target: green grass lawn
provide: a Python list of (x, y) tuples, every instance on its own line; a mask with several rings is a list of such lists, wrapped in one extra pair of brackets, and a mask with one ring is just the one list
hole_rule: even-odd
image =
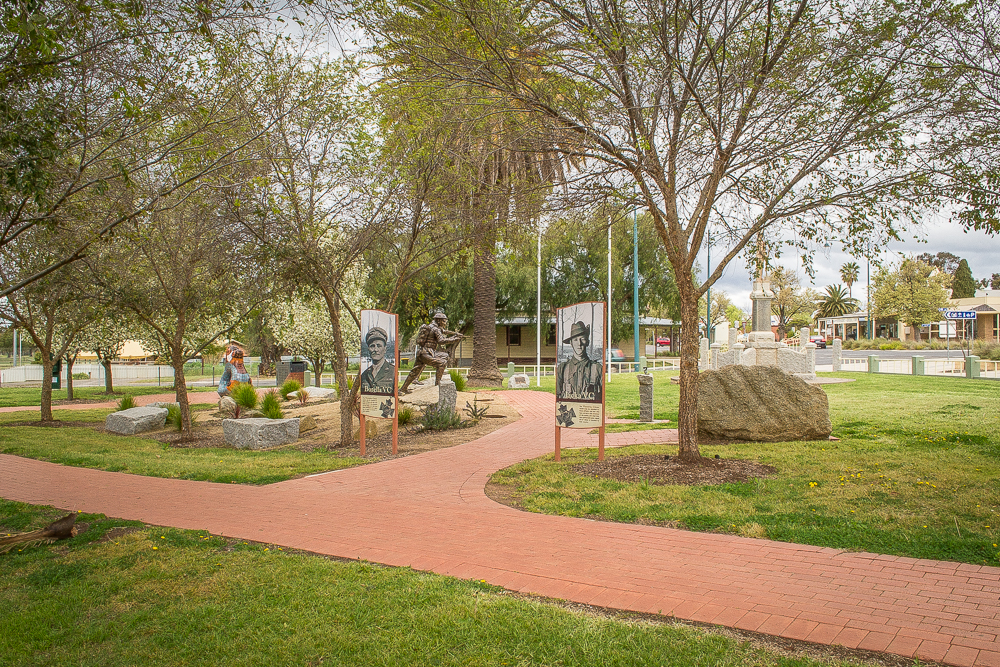
[[(797, 666), (858, 664), (782, 656), (764, 648), (705, 629), (636, 618), (614, 618), (572, 611), (552, 603), (515, 596), (487, 584), (360, 562), (341, 562), (264, 545), (228, 540), (202, 532), (148, 527), (99, 515), (80, 514), (78, 520), (90, 527), (72, 540), (0, 555), (0, 666), (256, 665), (473, 666), (533, 665), (594, 666)], [(6, 531), (32, 531), (60, 515), (54, 510), (0, 500), (0, 523)]]
[[(823, 386), (829, 396), (834, 433), (841, 441), (739, 444), (701, 447), (703, 455), (756, 460), (778, 468), (776, 477), (743, 483), (693, 487), (625, 483), (581, 476), (571, 471), (574, 465), (596, 459), (596, 450), (564, 450), (561, 464), (548, 457), (522, 463), (494, 475), (493, 481), (511, 486), (527, 510), (544, 513), (599, 517), (610, 520), (671, 522), (695, 530), (725, 532), (819, 546), (992, 565), (1000, 564), (1000, 395), (1000, 384), (984, 380), (860, 374), (841, 374), (855, 382)], [(608, 415), (629, 414), (638, 401), (635, 382), (611, 376)], [(656, 380), (656, 418), (676, 414), (677, 387)], [(676, 453), (676, 446), (641, 446), (608, 451), (610, 457), (634, 453)]]
[[(168, 393), (172, 392), (173, 388), (169, 386), (150, 387), (138, 386), (116, 387), (114, 395), (108, 396), (105, 392), (103, 386), (89, 387), (74, 387), (74, 399), (99, 400), (105, 401), (110, 400), (116, 401), (126, 394), (135, 396)], [(5, 387), (0, 389), (0, 407), (31, 406), (39, 406), (41, 402), (41, 387)], [(65, 400), (67, 396), (67, 389), (53, 389), (52, 394), (53, 401)], [(198, 387), (189, 391), (209, 391), (214, 388), (202, 388)]]
[[(67, 465), (149, 476), (209, 481), (224, 483), (267, 484), (286, 480), (298, 476), (348, 467), (367, 462), (359, 457), (339, 457), (324, 451), (303, 452), (290, 447), (256, 451), (227, 448), (177, 448), (150, 438), (111, 435), (80, 426), (54, 428), (25, 425), (0, 428), (0, 452)], [(61, 422), (103, 422), (110, 409), (60, 410), (56, 416)], [(25, 412), (0, 413), (0, 425), (27, 421)], [(195, 406), (193, 411), (212, 410), (215, 406)]]

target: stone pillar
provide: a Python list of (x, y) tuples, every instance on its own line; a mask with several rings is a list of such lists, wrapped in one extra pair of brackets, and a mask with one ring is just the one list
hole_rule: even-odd
[(754, 281), (754, 285), (751, 297), (753, 304), (752, 324), (754, 332), (761, 331), (771, 332), (771, 302), (774, 297), (773, 293), (770, 289), (769, 281), (761, 278)]
[(737, 330), (734, 328), (728, 328), (728, 341), (729, 349), (733, 349), (737, 342)]
[(709, 352), (709, 339), (702, 337), (699, 342), (699, 367), (702, 369), (707, 369), (710, 363)]
[(840, 372), (842, 369), (842, 343), (839, 338), (833, 340), (832, 349), (833, 349), (832, 356), (833, 372)]
[(457, 391), (456, 386), (448, 373), (445, 373), (441, 380), (439, 387), (439, 396), (437, 404), (438, 411), (445, 410), (449, 411), (449, 414), (455, 412), (457, 400)]
[(743, 365), (743, 352), (745, 348), (745, 345), (741, 343), (733, 343), (730, 349), (735, 352), (735, 365)]
[(639, 421), (644, 422), (652, 422), (654, 418), (653, 415), (653, 376), (650, 374), (639, 374), (637, 376), (639, 383), (640, 413)]
[(728, 333), (729, 329), (728, 322), (718, 325), (713, 328), (714, 342), (722, 344), (724, 343), (728, 343), (729, 334)]
[(816, 367), (816, 357), (815, 353), (816, 349), (816, 343), (809, 342), (805, 343), (804, 350), (806, 365), (806, 373), (810, 374), (813, 377), (815, 377)]
[(809, 332), (810, 331), (808, 327), (804, 327), (799, 330), (800, 349), (808, 342), (810, 337)]
[(719, 355), (720, 355), (722, 346), (721, 343), (712, 343), (710, 347), (711, 348), (710, 355), (710, 366), (712, 370), (718, 370), (719, 366)]

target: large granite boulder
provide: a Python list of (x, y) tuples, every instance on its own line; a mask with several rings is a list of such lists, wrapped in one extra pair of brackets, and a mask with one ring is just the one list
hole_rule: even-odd
[(419, 408), (424, 408), (437, 405), (440, 398), (440, 392), (438, 387), (434, 383), (434, 378), (432, 377), (422, 382), (416, 382), (412, 384), (410, 393), (406, 394), (400, 396), (400, 403), (407, 404)]
[(820, 387), (813, 386), (775, 366), (745, 366), (739, 365), (701, 373), (699, 381), (698, 416), (699, 438), (712, 440), (725, 439), (772, 442), (827, 439), (832, 431), (827, 395)]
[(105, 425), (106, 431), (124, 435), (133, 435), (163, 427), (168, 413), (167, 409), (158, 407), (138, 407), (112, 413), (106, 417)]
[[(337, 397), (337, 390), (332, 388), (320, 387), (304, 387), (308, 397), (306, 401), (313, 401), (324, 400)], [(298, 392), (292, 392), (287, 396), (291, 399), (298, 399)]]
[(455, 384), (449, 376), (445, 375), (442, 379), (439, 388), (439, 395), (437, 405), (438, 411), (446, 411), (450, 414), (456, 410), (457, 398), (457, 389)]
[(250, 449), (254, 450), (267, 449), (294, 442), (299, 438), (299, 419), (295, 418), (282, 419), (250, 418), (248, 419), (223, 419), (223, 430), (226, 443), (240, 449)]

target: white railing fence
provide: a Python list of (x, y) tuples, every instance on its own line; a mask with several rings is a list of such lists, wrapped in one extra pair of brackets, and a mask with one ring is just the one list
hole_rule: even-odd
[[(112, 364), (111, 372), (113, 380), (152, 380), (173, 381), (174, 374), (172, 366), (159, 365)], [(0, 370), (0, 380), (4, 383), (40, 382), (43, 378), (43, 365), (31, 364)], [(102, 365), (93, 363), (75, 363), (73, 367), (73, 375), (87, 373), (91, 379), (103, 381), (105, 377), (105, 370)], [(64, 384), (66, 380), (67, 366), (63, 364), (61, 374), (61, 379)]]

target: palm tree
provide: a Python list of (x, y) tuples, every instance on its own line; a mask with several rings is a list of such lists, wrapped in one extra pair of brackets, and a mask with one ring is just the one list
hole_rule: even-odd
[(821, 297), (817, 302), (818, 310), (818, 317), (834, 317), (843, 315), (856, 310), (859, 306), (858, 300), (851, 297), (845, 293), (841, 285), (831, 285), (826, 288), (826, 294)]
[(840, 270), (840, 274), (843, 281), (848, 287), (849, 296), (852, 296), (851, 290), (852, 286), (858, 279), (860, 270), (858, 264), (854, 261), (843, 264)]

